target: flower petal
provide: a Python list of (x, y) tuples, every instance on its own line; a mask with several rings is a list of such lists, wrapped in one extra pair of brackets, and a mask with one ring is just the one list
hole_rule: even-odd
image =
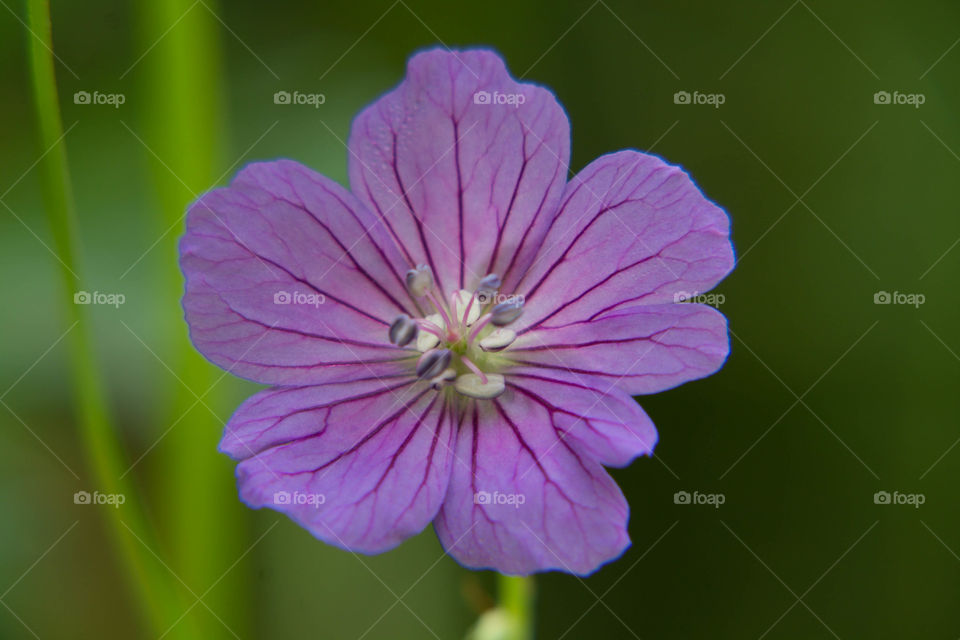
[(516, 292), (526, 296), (526, 309), (516, 329), (561, 325), (579, 321), (587, 321), (624, 306), (675, 302), (678, 292), (691, 296), (711, 289), (733, 268), (734, 258), (729, 236), (729, 220), (724, 211), (705, 198), (686, 173), (654, 156), (634, 151), (623, 151), (600, 157), (581, 171), (567, 186), (561, 206), (534, 266), (529, 270)]
[(604, 385), (604, 389), (596, 389), (577, 381), (554, 379), (549, 376), (550, 372), (535, 372), (513, 371), (506, 377), (507, 385), (544, 408), (558, 437), (568, 438), (574, 446), (605, 466), (624, 467), (639, 455), (651, 455), (658, 437), (652, 421), (634, 399), (620, 390)]
[(617, 485), (600, 464), (558, 436), (545, 406), (511, 388), (497, 400), (472, 403), (461, 419), (449, 489), (434, 526), (446, 551), (466, 567), (494, 569), (506, 574), (521, 574), (553, 569), (584, 575), (592, 572), (602, 564), (618, 557), (630, 543), (626, 528), (629, 507)]
[(448, 295), (458, 289), (472, 289), (489, 271), (502, 275), (505, 287), (511, 287), (528, 267), (556, 209), (566, 181), (569, 152), (569, 124), (565, 114), (548, 89), (514, 81), (495, 52), (481, 50), (451, 51), (436, 49), (417, 54), (409, 62), (405, 81), (362, 112), (354, 122), (350, 138), (350, 181), (353, 192), (372, 210), (378, 211), (405, 250), (409, 262), (430, 264), (443, 291)]
[(181, 265), (187, 281), (183, 303), (193, 343), (208, 359), (237, 375), (268, 384), (303, 385), (397, 375), (411, 370), (405, 359), (414, 353), (389, 344), (387, 331), (391, 320), (400, 313), (412, 313), (415, 307), (401, 280), (407, 267), (378, 220), (341, 186), (291, 160), (249, 165), (225, 188), (206, 193), (189, 210), (186, 233), (180, 243)]
[(237, 474), (241, 498), (252, 508), (268, 507), (286, 514), (322, 541), (353, 551), (373, 554), (389, 549), (424, 529), (435, 516), (444, 497), (450, 473), (455, 433), (451, 414), (443, 398), (423, 383), (400, 382), (385, 390), (372, 381), (311, 387), (270, 389), (255, 395), (241, 406), (228, 424), (220, 449), (239, 460)]
[(523, 371), (543, 373), (549, 369), (549, 376), (583, 384), (602, 390), (617, 388), (631, 395), (655, 393), (716, 372), (723, 364), (729, 352), (726, 318), (713, 308), (704, 305), (684, 303), (640, 306), (619, 309), (592, 321), (578, 322), (561, 327), (529, 331), (518, 338), (506, 353)]

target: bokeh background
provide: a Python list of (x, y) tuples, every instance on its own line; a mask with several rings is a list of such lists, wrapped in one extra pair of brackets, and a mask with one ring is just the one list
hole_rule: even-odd
[[(960, 633), (959, 393), (960, 171), (960, 5), (951, 1), (844, 3), (809, 0), (767, 2), (491, 1), (277, 2), (186, 0), (54, 2), (52, 19), (66, 151), (74, 189), (82, 271), (66, 291), (43, 203), (38, 158), (48, 151), (38, 139), (30, 85), (26, 6), (18, 0), (3, 0), (0, 10), (0, 264), (0, 394), (0, 636), (7, 638), (146, 638), (159, 636), (140, 613), (120, 549), (135, 549), (170, 583), (183, 618), (168, 614), (169, 638), (460, 638), (496, 593), (492, 574), (466, 571), (444, 556), (431, 529), (381, 557), (363, 557), (325, 546), (277, 513), (248, 511), (236, 498), (232, 464), (215, 450), (225, 419), (255, 387), (216, 370), (191, 352), (181, 317), (175, 247), (185, 203), (253, 160), (289, 156), (345, 183), (347, 138), (352, 115), (400, 80), (409, 54), (427, 46), (489, 45), (502, 53), (514, 75), (552, 87), (569, 114), (573, 135), (572, 172), (602, 153), (623, 148), (648, 149), (688, 169), (709, 196), (730, 212), (739, 264), (717, 290), (732, 330), (732, 355), (720, 374), (640, 401), (660, 428), (658, 455), (613, 472), (631, 504), (631, 550), (587, 579), (554, 573), (538, 577), (537, 627), (542, 638), (956, 638)], [(103, 490), (90, 464), (74, 407), (68, 348), (78, 332), (89, 332), (97, 358), (87, 375), (102, 377), (112, 423), (120, 433), (125, 505), (75, 505), (74, 492)], [(124, 304), (85, 306), (88, 321), (73, 326), (69, 312), (76, 291), (124, 294)], [(321, 106), (274, 104), (275, 91), (324, 94)], [(77, 91), (123, 94), (121, 106), (74, 103)], [(676, 504), (678, 491), (723, 496), (722, 506)], [(874, 303), (881, 291), (923, 295), (923, 305)], [(679, 91), (723, 96), (723, 105), (676, 103)], [(122, 529), (137, 510), (150, 539)], [(882, 503), (882, 492), (920, 505)]]

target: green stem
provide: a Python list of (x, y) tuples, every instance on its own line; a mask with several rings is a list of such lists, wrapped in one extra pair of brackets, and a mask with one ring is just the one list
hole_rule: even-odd
[(508, 576), (500, 574), (498, 578), (498, 585), (500, 606), (507, 614), (511, 622), (511, 629), (513, 634), (509, 640), (532, 640), (534, 625), (534, 609), (535, 585), (533, 576)]
[[(132, 497), (136, 495), (129, 483), (120, 479), (125, 467), (124, 458), (111, 421), (91, 339), (86, 306), (72, 304), (72, 297), (79, 285), (78, 234), (58, 100), (52, 50), (53, 46), (48, 0), (29, 0), (30, 48), (31, 78), (42, 148), (47, 151), (40, 164), (45, 208), (51, 228), (56, 252), (60, 259), (60, 275), (68, 309), (70, 364), (75, 406), (85, 455), (100, 491)], [(128, 498), (122, 509), (102, 509), (109, 521), (109, 530), (130, 578), (130, 584), (142, 614), (156, 635), (163, 633), (185, 608), (178, 600), (170, 577), (151, 555), (156, 547), (146, 525), (141, 509), (134, 500)]]

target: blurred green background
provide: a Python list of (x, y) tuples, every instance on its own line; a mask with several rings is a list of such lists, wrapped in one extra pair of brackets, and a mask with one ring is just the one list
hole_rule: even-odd
[[(544, 638), (955, 638), (960, 635), (960, 518), (956, 480), (960, 475), (960, 307), (956, 300), (960, 271), (960, 126), (960, 5), (952, 1), (833, 3), (822, 0), (658, 3), (606, 0), (594, 2), (281, 2), (183, 0), (55, 2), (52, 11), (57, 79), (80, 233), (82, 274), (69, 293), (61, 286), (36, 162), (47, 150), (37, 138), (27, 50), (33, 40), (22, 1), (4, 0), (0, 13), (0, 137), (0, 253), (2, 257), (0, 375), (0, 636), (7, 638), (146, 638), (158, 636), (141, 615), (112, 535), (107, 505), (74, 504), (74, 492), (101, 490), (85, 456), (71, 398), (68, 343), (73, 291), (123, 293), (125, 304), (87, 306), (110, 409), (123, 444), (123, 470), (132, 490), (114, 516), (141, 511), (151, 538), (131, 542), (173, 587), (182, 619), (169, 615), (167, 638), (459, 638), (496, 594), (491, 573), (469, 573), (444, 556), (431, 529), (384, 556), (363, 557), (325, 546), (275, 512), (250, 512), (236, 498), (232, 464), (215, 450), (225, 419), (255, 387), (216, 370), (191, 353), (181, 317), (175, 247), (185, 203), (251, 160), (289, 156), (345, 183), (347, 138), (352, 115), (401, 80), (406, 59), (421, 47), (484, 45), (501, 51), (514, 75), (551, 87), (568, 112), (573, 128), (573, 172), (600, 154), (627, 147), (649, 150), (687, 168), (707, 195), (729, 211), (740, 264), (719, 289), (732, 331), (732, 355), (720, 374), (641, 401), (661, 431), (657, 456), (613, 472), (632, 506), (630, 551), (586, 580), (560, 573), (538, 576), (537, 634)], [(274, 92), (323, 93), (323, 105), (276, 105)], [(675, 503), (677, 491), (725, 496), (721, 507)], [(77, 91), (123, 94), (123, 105), (74, 103)], [(874, 304), (880, 291), (924, 295), (923, 305)], [(675, 103), (678, 92), (723, 95), (723, 105)], [(876, 504), (879, 493), (923, 496), (923, 505)], [(923, 96), (923, 105), (884, 104), (880, 93)]]

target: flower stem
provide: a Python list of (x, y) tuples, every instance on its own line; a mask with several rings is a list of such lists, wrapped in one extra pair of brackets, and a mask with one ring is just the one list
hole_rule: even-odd
[(39, 163), (42, 181), (43, 199), (59, 262), (64, 297), (67, 301), (70, 368), (75, 406), (84, 453), (100, 492), (128, 496), (122, 509), (102, 509), (109, 521), (109, 530), (129, 576), (134, 596), (154, 635), (163, 634), (184, 610), (171, 583), (171, 578), (152, 556), (156, 547), (139, 504), (132, 498), (136, 495), (130, 483), (122, 478), (126, 464), (111, 418), (91, 339), (86, 305), (68, 304), (80, 284), (78, 253), (79, 236), (74, 210), (54, 68), (52, 33), (48, 0), (29, 0), (28, 20), (31, 33), (29, 41), (30, 71), (41, 145), (46, 151)]
[(498, 577), (499, 605), (507, 614), (511, 622), (511, 631), (510, 640), (533, 640), (535, 583), (533, 576), (508, 576), (500, 574)]

